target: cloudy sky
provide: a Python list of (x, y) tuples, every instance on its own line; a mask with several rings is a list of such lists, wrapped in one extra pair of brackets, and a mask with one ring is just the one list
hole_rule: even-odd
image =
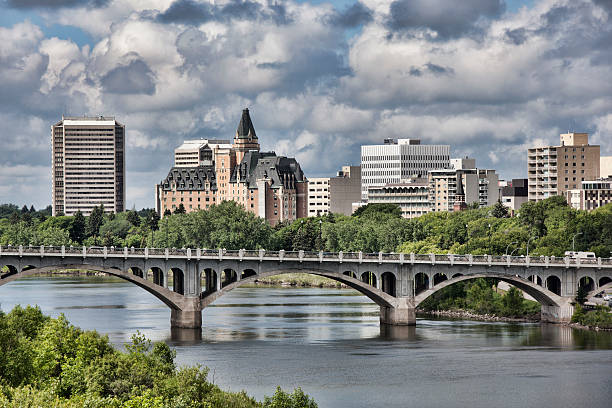
[(243, 107), (249, 107), (263, 149), (297, 157), (308, 177), (331, 175), (343, 164), (359, 164), (359, 146), (389, 137), (416, 137), (424, 143), (450, 143), (453, 156), (475, 156), (479, 167), (497, 168), (503, 178), (526, 177), (526, 147), (536, 144), (557, 144), (559, 133), (569, 130), (590, 132), (592, 143), (601, 144), (603, 154), (612, 155), (612, 0), (311, 0), (0, 0), (0, 175), (0, 203), (33, 204), (38, 208), (50, 204), (50, 126), (63, 115), (114, 115), (127, 129), (127, 207), (153, 207), (154, 184), (166, 175), (172, 163), (172, 151), (184, 138), (232, 138)]

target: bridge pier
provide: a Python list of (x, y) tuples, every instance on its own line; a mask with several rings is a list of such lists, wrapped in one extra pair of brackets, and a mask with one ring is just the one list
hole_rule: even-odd
[(199, 298), (186, 298), (183, 303), (183, 309), (171, 309), (171, 328), (188, 329), (200, 329), (202, 326), (202, 310)]
[(380, 306), (380, 324), (400, 326), (411, 326), (416, 325), (416, 313), (414, 305), (414, 298), (400, 297), (396, 306), (394, 307)]
[(560, 306), (544, 305), (543, 303), (541, 306), (541, 322), (560, 323), (567, 323), (571, 321), (572, 316), (574, 312), (574, 306), (570, 304), (569, 299), (568, 302)]

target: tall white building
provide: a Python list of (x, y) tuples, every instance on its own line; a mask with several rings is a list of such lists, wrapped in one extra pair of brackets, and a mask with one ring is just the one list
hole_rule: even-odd
[(326, 178), (309, 178), (308, 181), (308, 216), (311, 217), (328, 214), (330, 210), (330, 202), (329, 185), (330, 177)]
[(383, 145), (367, 145), (361, 146), (361, 188), (362, 200), (366, 201), (368, 197), (368, 188), (383, 186), (387, 184), (399, 184), (416, 177), (426, 177), (429, 171), (437, 169), (446, 169), (450, 167), (450, 145), (421, 145), (419, 139), (385, 139)]
[(124, 211), (125, 205), (125, 126), (116, 121), (114, 117), (64, 117), (51, 128), (52, 150), (52, 214), (74, 215), (79, 210), (85, 215), (89, 215), (94, 207), (104, 204), (105, 212), (111, 213)]

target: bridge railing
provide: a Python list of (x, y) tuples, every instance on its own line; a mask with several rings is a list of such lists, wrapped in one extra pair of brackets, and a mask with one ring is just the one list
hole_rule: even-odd
[[(285, 251), (208, 249), (204, 248), (199, 250), (200, 257), (218, 257), (221, 252), (221, 257), (256, 259), (274, 259), (337, 261), (397, 262), (403, 258), (403, 262), (434, 263), (454, 263), (487, 264), (491, 263), (513, 265), (579, 266), (584, 265), (612, 266), (612, 258), (579, 258), (535, 256), (505, 256), (442, 254), (411, 254), (346, 252), (338, 253), (311, 251)], [(192, 258), (196, 256), (197, 249), (175, 248), (134, 248), (93, 246), (89, 247), (75, 246), (66, 247), (54, 246), (0, 246), (0, 256), (8, 255), (33, 256), (53, 255), (74, 256), (157, 256), (187, 257), (190, 252)]]

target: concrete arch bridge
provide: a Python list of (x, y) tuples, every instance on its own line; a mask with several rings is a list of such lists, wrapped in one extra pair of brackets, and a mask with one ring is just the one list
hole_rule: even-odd
[[(202, 310), (220, 296), (243, 284), (268, 276), (294, 272), (307, 273), (327, 277), (345, 284), (359, 291), (379, 305), (381, 324), (400, 325), (416, 325), (415, 309), (419, 304), (439, 290), (456, 282), (483, 277), (497, 278), (517, 286), (542, 304), (542, 321), (557, 322), (569, 321), (573, 312), (572, 301), (580, 285), (593, 293), (608, 287), (612, 282), (612, 259), (578, 259), (547, 257), (525, 257), (458, 255), (377, 253), (373, 254), (357, 253), (292, 252), (256, 250), (227, 250), (90, 247), (0, 247), (0, 286), (21, 277), (58, 269), (87, 269), (120, 277), (150, 292), (171, 308), (171, 326), (179, 328), (200, 328), (202, 324)], [(172, 277), (172, 286), (167, 285)]]

